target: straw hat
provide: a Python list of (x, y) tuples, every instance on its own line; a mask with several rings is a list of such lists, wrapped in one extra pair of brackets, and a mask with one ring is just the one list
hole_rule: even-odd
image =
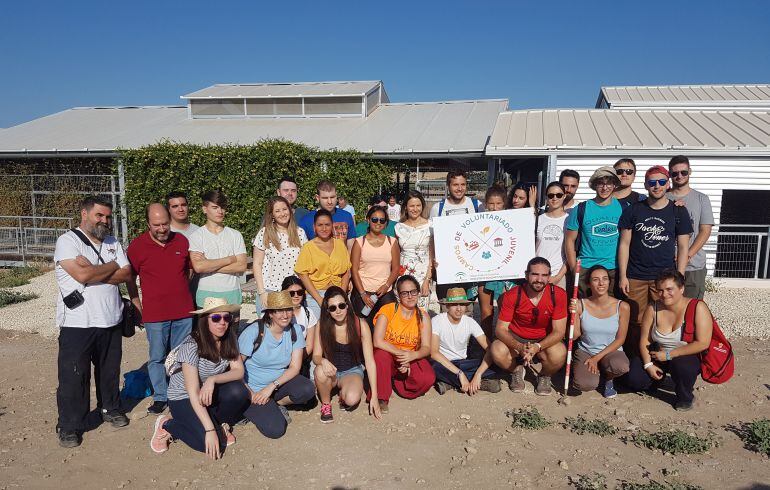
[(267, 310), (271, 310), (290, 309), (294, 306), (290, 296), (289, 292), (284, 290), (279, 292), (267, 292), (267, 299), (265, 305), (263, 305), (263, 311)]
[(446, 298), (438, 302), (444, 304), (469, 304), (471, 301), (467, 299), (466, 291), (462, 288), (450, 288), (447, 292)]
[(240, 305), (229, 304), (224, 298), (208, 297), (204, 299), (203, 308), (190, 312), (194, 314), (207, 314), (217, 312), (226, 312), (235, 313), (240, 311)]

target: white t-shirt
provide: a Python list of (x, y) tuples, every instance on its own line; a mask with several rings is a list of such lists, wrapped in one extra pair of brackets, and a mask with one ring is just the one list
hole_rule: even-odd
[(471, 317), (464, 315), (458, 324), (452, 324), (449, 319), (447, 313), (442, 313), (432, 318), (432, 330), (433, 334), (438, 335), (440, 340), (439, 347), (439, 351), (450, 361), (465, 359), (467, 358), (467, 346), (471, 335), (477, 338), (485, 334), (478, 323)]
[(390, 220), (395, 222), (399, 222), (401, 217), (401, 208), (400, 204), (396, 203), (396, 204), (392, 206), (388, 205), (387, 208), (387, 213)]
[[(474, 214), (476, 211), (474, 207), (473, 200), (469, 197), (466, 196), (461, 204), (452, 204), (449, 200), (445, 200), (442, 212), (442, 216), (447, 216), (459, 214)], [(432, 206), (430, 213), (430, 218), (439, 216), (439, 209), (441, 206), (441, 200)], [(483, 204), (478, 201), (478, 208), (479, 212), (483, 211)]]
[(536, 237), (536, 255), (545, 258), (551, 263), (551, 275), (557, 274), (564, 263), (566, 259), (563, 246), (566, 220), (569, 215), (566, 212), (563, 216), (555, 218), (548, 217), (545, 213), (538, 217), (538, 225)]
[(189, 240), (193, 232), (200, 228), (199, 226), (194, 224), (190, 223), (187, 229), (183, 230), (182, 229), (178, 229), (172, 226), (170, 227), (171, 231), (175, 232), (180, 233), (186, 237)]
[[(241, 232), (225, 226), (218, 235), (211, 232), (203, 225), (189, 236), (189, 250), (204, 253), (206, 259), (217, 259), (240, 254), (246, 254), (245, 244)], [(201, 273), (197, 289), (212, 292), (228, 292), (240, 289), (240, 274), (220, 273)]]
[[(55, 265), (55, 273), (60, 294), (57, 295), (56, 322), (59, 327), (92, 328), (107, 328), (119, 324), (122, 316), (122, 303), (118, 286), (104, 283), (91, 283), (84, 285), (78, 282), (61, 267), (60, 262), (69, 259), (73, 259), (80, 255), (85, 256), (93, 265), (101, 265), (96, 252), (82, 241), (73, 232), (68, 231), (57, 239), (54, 256)], [(112, 236), (107, 236), (101, 245), (94, 244), (95, 248), (100, 251), (101, 258), (107, 263), (114, 261), (121, 267), (128, 266), (129, 262), (119, 242)], [(76, 290), (80, 291), (84, 298), (84, 303), (73, 309), (69, 309), (64, 305), (62, 295), (66, 296)]]
[(315, 327), (318, 323), (318, 319), (315, 314), (310, 308), (300, 307), (300, 313), (294, 315), (294, 323), (299, 326), (302, 331), (304, 337), (307, 338), (308, 330)]
[(264, 252), (264, 259), (262, 269), (263, 282), (265, 290), (272, 291), (280, 291), (283, 280), (288, 276), (294, 275), (294, 270), (300, 250), (301, 246), (307, 242), (306, 234), (302, 228), (297, 227), (297, 232), (299, 236), (300, 247), (289, 247), (289, 238), (287, 233), (278, 232), (278, 236), (281, 249), (280, 251), (275, 248), (271, 245), (266, 249), (264, 245), (264, 239), (265, 229), (263, 226), (259, 231), (253, 243), (254, 247)]

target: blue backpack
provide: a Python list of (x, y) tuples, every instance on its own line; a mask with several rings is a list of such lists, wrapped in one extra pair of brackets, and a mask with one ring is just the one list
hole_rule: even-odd
[[(438, 216), (442, 216), (443, 212), (444, 206), (446, 199), (443, 199), (439, 201), (439, 203)], [(470, 198), (474, 207), (475, 212), (478, 213), (479, 211), (479, 201), (474, 198)]]

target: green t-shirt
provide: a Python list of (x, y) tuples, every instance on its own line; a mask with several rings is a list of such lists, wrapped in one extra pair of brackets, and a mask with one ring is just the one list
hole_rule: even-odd
[[(366, 220), (358, 223), (355, 228), (356, 230), (356, 236), (362, 236), (368, 233), (369, 224)], [(396, 238), (395, 231), (395, 222), (389, 219), (388, 223), (382, 233), (386, 236), (392, 237)]]

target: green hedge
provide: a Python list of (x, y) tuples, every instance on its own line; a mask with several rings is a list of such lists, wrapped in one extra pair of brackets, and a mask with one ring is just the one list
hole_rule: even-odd
[(147, 203), (161, 200), (171, 190), (185, 191), (190, 201), (191, 220), (199, 225), (205, 221), (200, 208), (199, 193), (213, 189), (222, 189), (228, 197), (229, 207), (226, 224), (242, 232), (247, 243), (256, 235), (259, 225), (258, 220), (263, 215), (266, 201), (274, 192), (279, 178), (285, 174), (294, 177), (300, 187), (297, 204), (312, 209), (316, 182), (324, 177), (335, 183), (339, 195), (345, 195), (356, 209), (359, 220), (365, 212), (368, 198), (381, 189), (389, 189), (396, 167), (392, 164), (362, 158), (360, 153), (353, 151), (324, 151), (284, 140), (264, 140), (254, 145), (246, 146), (229, 145), (221, 146), (205, 146), (165, 142), (137, 149), (120, 150), (124, 167), (130, 238), (146, 229), (144, 210)]

